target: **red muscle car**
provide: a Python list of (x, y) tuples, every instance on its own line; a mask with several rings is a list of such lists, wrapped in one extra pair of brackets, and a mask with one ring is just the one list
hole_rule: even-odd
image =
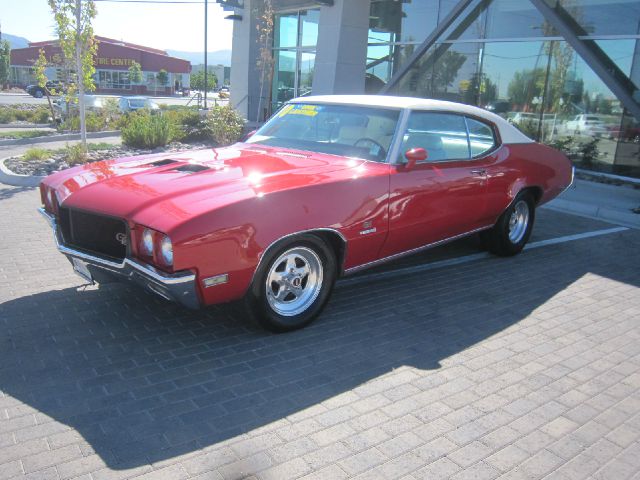
[(479, 108), (442, 101), (382, 96), (317, 96), (290, 101), (247, 141), (223, 148), (122, 158), (79, 166), (50, 175), (41, 183), (42, 212), (52, 224), (58, 249), (70, 259), (76, 272), (90, 281), (104, 282), (114, 278), (132, 280), (157, 295), (192, 308), (243, 299), (251, 315), (269, 330), (285, 331), (303, 327), (315, 318), (326, 303), (338, 277), (480, 231), (490, 251), (503, 256), (521, 252), (531, 233), (536, 207), (556, 197), (572, 183), (573, 167), (564, 154), (531, 140), (502, 118)]

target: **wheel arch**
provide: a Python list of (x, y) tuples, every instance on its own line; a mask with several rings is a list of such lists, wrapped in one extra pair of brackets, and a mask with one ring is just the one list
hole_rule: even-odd
[(533, 198), (536, 206), (538, 205), (543, 195), (543, 191), (542, 187), (535, 185), (527, 186), (520, 189), (520, 190), (514, 199), (522, 193), (526, 192), (531, 194)]
[(281, 247), (283, 244), (288, 243), (303, 235), (312, 235), (317, 237), (327, 245), (334, 253), (336, 257), (336, 263), (338, 266), (338, 276), (342, 276), (344, 262), (347, 250), (347, 241), (343, 234), (336, 229), (323, 227), (294, 232), (280, 237), (271, 242), (264, 250), (261, 254), (255, 269), (253, 273), (250, 286), (253, 282), (256, 274), (271, 251)]

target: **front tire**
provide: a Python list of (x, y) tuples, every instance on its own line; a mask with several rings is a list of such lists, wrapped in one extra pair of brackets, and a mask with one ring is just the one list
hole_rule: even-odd
[(289, 241), (275, 248), (264, 258), (255, 274), (253, 282), (245, 298), (245, 302), (249, 315), (263, 327), (274, 332), (286, 332), (301, 328), (312, 322), (321, 312), (330, 297), (337, 275), (337, 265), (334, 253), (322, 240), (313, 235), (301, 235), (294, 240)]
[(535, 203), (531, 194), (527, 192), (521, 192), (507, 209), (500, 217), (493, 228), (483, 233), (483, 239), (491, 253), (501, 256), (512, 256), (521, 252), (528, 241), (530, 237), (535, 218)]

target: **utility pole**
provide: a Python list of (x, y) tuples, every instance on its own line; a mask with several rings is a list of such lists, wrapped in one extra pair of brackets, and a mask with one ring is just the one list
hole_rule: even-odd
[(207, 110), (207, 101), (208, 79), (208, 64), (207, 55), (208, 57), (207, 48), (208, 41), (207, 43), (208, 35), (207, 31), (208, 23), (208, 0), (204, 0), (204, 5), (205, 10), (204, 17), (204, 63), (204, 109)]

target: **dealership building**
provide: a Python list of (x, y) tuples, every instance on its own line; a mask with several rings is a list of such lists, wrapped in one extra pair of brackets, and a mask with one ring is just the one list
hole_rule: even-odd
[(573, 152), (588, 151), (590, 141), (597, 149), (584, 159), (584, 167), (640, 178), (640, 0), (272, 0), (276, 12), (272, 46), (274, 72), (267, 88), (261, 88), (262, 73), (255, 68), (260, 57), (259, 32), (264, 4), (262, 0), (217, 0), (234, 13), (228, 17), (234, 22), (231, 80), (232, 102), (250, 121), (261, 120), (290, 98), (307, 94), (345, 94), (376, 93), (442, 99), (480, 106), (505, 116), (531, 136), (549, 144), (571, 136)]
[[(98, 44), (95, 60), (95, 80), (97, 93), (114, 94), (148, 94), (161, 95), (172, 94), (189, 85), (191, 66), (189, 61), (169, 56), (165, 51), (98, 36), (96, 36)], [(27, 48), (12, 49), (11, 54), (11, 84), (22, 87), (34, 82), (34, 65), (39, 55), (40, 49), (44, 50), (48, 63), (45, 73), (49, 79), (65, 79), (65, 74), (62, 64), (62, 52), (56, 40), (38, 42), (31, 42)], [(142, 81), (137, 83), (131, 82), (128, 69), (135, 62), (141, 65)], [(162, 74), (158, 80), (158, 73), (162, 70), (167, 72), (166, 82), (162, 82)]]

